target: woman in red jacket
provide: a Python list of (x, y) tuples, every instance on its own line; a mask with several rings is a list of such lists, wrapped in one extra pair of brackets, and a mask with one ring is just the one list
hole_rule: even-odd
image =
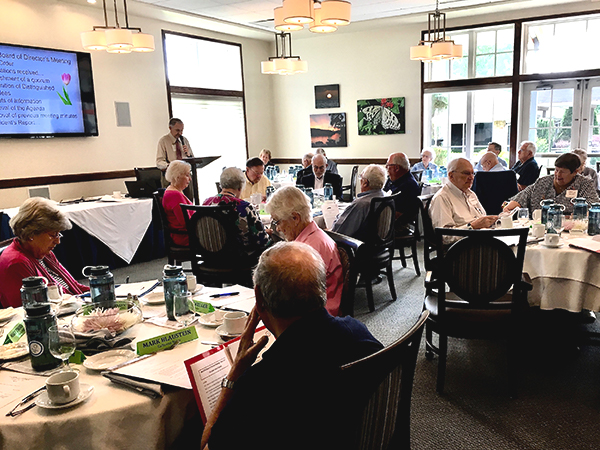
[(31, 276), (42, 276), (47, 279), (49, 285), (60, 285), (64, 293), (74, 295), (89, 291), (88, 287), (77, 282), (59, 262), (52, 251), (56, 245), (60, 244), (61, 231), (71, 229), (72, 225), (67, 217), (54, 206), (53, 202), (38, 196), (27, 200), (23, 203), (18, 212), (9, 223), (16, 237), (13, 241), (0, 255), (0, 304), (3, 308), (21, 306), (20, 289), (22, 285), (22, 279)]

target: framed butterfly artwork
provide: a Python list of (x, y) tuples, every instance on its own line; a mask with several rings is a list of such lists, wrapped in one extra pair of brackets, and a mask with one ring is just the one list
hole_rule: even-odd
[(358, 122), (358, 131), (359, 135), (405, 134), (405, 97), (397, 97), (395, 98), (386, 98), (367, 100), (357, 100)]

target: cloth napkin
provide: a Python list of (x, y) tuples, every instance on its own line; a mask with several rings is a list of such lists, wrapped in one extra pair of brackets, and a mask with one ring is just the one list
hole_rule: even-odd
[(111, 372), (102, 372), (103, 376), (118, 384), (128, 387), (153, 398), (158, 398), (164, 395), (160, 384), (147, 381), (141, 381), (128, 376)]
[(99, 353), (106, 350), (126, 346), (132, 342), (134, 338), (130, 337), (126, 337), (114, 336), (109, 330), (103, 329), (91, 333), (75, 332), (76, 345), (78, 350), (80, 350), (87, 355)]

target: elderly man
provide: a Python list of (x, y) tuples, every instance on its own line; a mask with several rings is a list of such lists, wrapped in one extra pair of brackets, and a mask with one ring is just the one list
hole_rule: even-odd
[(483, 155), (479, 162), (478, 166), (481, 167), (480, 171), (486, 171), (490, 172), (503, 171), (507, 169), (499, 162), (497, 155), (493, 152), (488, 152)]
[(451, 161), (448, 165), (448, 177), (450, 182), (435, 194), (431, 202), (429, 211), (434, 227), (463, 228), (479, 229), (488, 228), (497, 220), (498, 216), (488, 216), (476, 195), (471, 189), (474, 178), (474, 172), (472, 164), (467, 159), (458, 158)]
[(266, 210), (270, 215), (276, 229), (289, 241), (303, 242), (316, 249), (325, 262), (327, 279), (327, 303), (326, 308), (334, 317), (340, 313), (340, 305), (343, 287), (343, 273), (336, 244), (326, 233), (317, 226), (312, 217), (310, 200), (301, 190), (293, 186), (287, 186), (279, 189), (272, 195), (266, 206)]
[[(503, 159), (499, 158), (499, 154), (501, 153), (502, 147), (501, 145), (495, 142), (490, 142), (488, 145), (487, 152), (492, 152), (498, 157), (498, 161), (504, 168), (508, 168), (508, 166), (507, 162)], [(475, 169), (475, 171), (480, 171), (484, 170), (482, 166), (481, 165), (481, 160), (476, 164)]]
[(382, 189), (386, 180), (386, 175), (384, 169), (378, 165), (371, 164), (362, 171), (359, 178), (361, 191), (356, 198), (335, 221), (332, 230), (340, 233), (364, 241), (366, 238), (367, 228), (367, 223), (366, 219), (369, 212), (372, 198), (377, 197), (381, 197), (385, 195)]
[[(326, 170), (332, 173), (340, 175), (339, 174), (337, 166), (337, 163), (330, 159), (327, 159), (327, 165)], [(325, 150), (322, 148), (318, 148), (315, 153), (316, 154), (320, 154), (326, 157), (327, 158)]]
[[(161, 180), (162, 187), (166, 188), (169, 184), (165, 177), (166, 170), (172, 161), (194, 156), (188, 140), (182, 134), (184, 129), (184, 125), (181, 119), (173, 118), (169, 122), (169, 132), (158, 140), (156, 159), (156, 166), (162, 171)], [(190, 199), (194, 199), (192, 183), (190, 184), (183, 193)]]
[[(354, 426), (361, 403), (354, 394), (357, 388), (348, 377), (341, 374), (340, 366), (371, 354), (383, 348), (363, 324), (351, 317), (333, 318), (323, 308), (326, 299), (325, 278), (325, 266), (319, 254), (309, 246), (299, 243), (280, 243), (264, 252), (254, 273), (256, 303), (242, 336), (235, 360), (227, 376), (223, 381), (220, 395), (204, 430), (200, 449), (208, 443), (211, 450), (228, 449), (318, 449), (353, 448)], [(269, 340), (265, 335), (255, 343), (253, 337), (260, 319), (276, 340), (263, 355), (261, 361), (254, 364), (258, 354)]]
[(410, 165), (408, 158), (404, 153), (392, 153), (388, 158), (386, 165), (387, 172), (389, 177), (383, 189), (385, 191), (391, 191), (392, 194), (400, 194), (395, 197), (396, 221), (396, 236), (406, 235), (408, 231), (408, 225), (418, 214), (420, 201), (418, 197), (421, 193), (421, 190), (413, 176), (409, 171)]
[(259, 193), (262, 195), (262, 201), (266, 201), (266, 190), (267, 186), (271, 186), (271, 182), (264, 174), (264, 163), (260, 158), (256, 157), (249, 159), (246, 163), (246, 172), (245, 170), (246, 183), (241, 192), (241, 199), (249, 199), (252, 194)]
[(327, 184), (331, 184), (333, 188), (333, 194), (340, 200), (342, 196), (342, 177), (334, 173), (326, 171), (327, 163), (327, 158), (321, 154), (316, 154), (312, 160), (312, 169), (313, 173), (305, 175), (302, 178), (301, 183), (297, 180), (297, 184), (303, 184), (306, 188), (321, 189)]
[(423, 149), (421, 153), (421, 161), (417, 163), (411, 168), (411, 172), (428, 170), (428, 169), (432, 170), (432, 177), (435, 178), (439, 177), (438, 167), (435, 163), (431, 162), (435, 159), (435, 152), (431, 149)]
[(534, 184), (538, 178), (540, 170), (536, 160), (535, 159), (536, 145), (530, 141), (525, 141), (521, 143), (517, 156), (518, 156), (519, 161), (510, 169), (517, 173), (517, 177), (518, 187), (520, 191), (524, 189), (528, 186)]

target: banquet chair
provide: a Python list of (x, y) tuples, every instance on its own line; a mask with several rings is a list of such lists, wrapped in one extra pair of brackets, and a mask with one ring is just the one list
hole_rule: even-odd
[(354, 304), (357, 279), (356, 255), (363, 245), (363, 242), (354, 238), (335, 232), (326, 230), (327, 235), (335, 241), (342, 266), (343, 274), (343, 289), (340, 307), (340, 316), (354, 316)]
[[(419, 209), (414, 217), (407, 224), (408, 228), (408, 232), (403, 234), (396, 232), (394, 240), (394, 248), (399, 251), (399, 257), (393, 257), (394, 260), (400, 260), (403, 268), (407, 268), (407, 258), (412, 258), (415, 271), (418, 277), (421, 275), (418, 259), (417, 244), (421, 239), (421, 231), (419, 221)], [(405, 248), (411, 248), (411, 254), (406, 255)], [(420, 209), (422, 206), (422, 201), (418, 198), (417, 200)]]
[(421, 201), (419, 205), (422, 225), (423, 229), (422, 233), (425, 269), (427, 271), (433, 271), (433, 260), (436, 258), (431, 258), (431, 254), (436, 251), (435, 234), (431, 218), (429, 214), (430, 205), (434, 194), (427, 194), (429, 195), (418, 196)]
[(410, 172), (413, 176), (415, 180), (419, 183), (423, 182), (422, 181), (422, 178), (423, 170), (415, 170), (417, 171), (412, 171)]
[(518, 193), (516, 173), (510, 169), (504, 171), (492, 172), (480, 171), (476, 172), (474, 179), (472, 190), (476, 194), (486, 213), (492, 215), (499, 214), (502, 210), (502, 203)]
[(188, 232), (190, 247), (194, 256), (192, 260), (192, 271), (201, 283), (220, 287), (224, 284), (238, 284), (249, 287), (253, 287), (252, 278), (252, 270), (257, 261), (250, 261), (241, 242), (238, 238), (239, 230), (236, 222), (239, 216), (236, 210), (230, 205), (204, 206), (187, 205), (181, 204)]
[(358, 175), (358, 165), (354, 165), (352, 169), (350, 181), (349, 185), (342, 186), (342, 192), (349, 191), (349, 194), (345, 196), (343, 194), (343, 200), (347, 202), (352, 202), (356, 198), (357, 194), (356, 190)]
[(358, 449), (365, 450), (410, 449), (410, 419), (412, 391), (416, 362), (424, 326), (429, 315), (429, 311), (424, 311), (416, 323), (401, 337), (390, 345), (376, 353), (342, 367), (342, 376), (346, 376), (351, 380), (360, 380), (361, 391), (364, 407), (360, 422), (356, 427)]
[(393, 301), (397, 299), (394, 282), (392, 267), (392, 261), (394, 250), (395, 195), (383, 197), (376, 197), (371, 200), (369, 212), (366, 219), (367, 223), (367, 238), (357, 255), (357, 270), (366, 289), (369, 308), (371, 312), (375, 311), (372, 284), (373, 279), (382, 274), (386, 275), (391, 295)]
[(165, 190), (166, 189), (162, 188), (153, 193), (155, 207), (159, 212), (161, 227), (163, 231), (166, 253), (167, 251), (168, 263), (171, 265), (188, 261), (192, 261), (192, 253), (189, 247), (181, 246), (175, 244), (172, 239), (171, 234), (179, 234), (186, 235), (187, 231), (176, 230), (169, 228), (165, 211), (162, 203)]
[[(467, 339), (506, 339), (508, 343), (508, 360), (509, 390), (511, 397), (516, 396), (517, 388), (516, 370), (524, 316), (527, 310), (527, 292), (532, 286), (523, 280), (523, 265), (528, 232), (527, 228), (476, 230), (436, 228), (437, 252), (436, 274), (426, 281), (427, 290), (424, 302), (424, 309), (430, 312), (426, 325), (426, 358), (432, 359), (434, 353), (439, 355), (437, 382), (437, 391), (443, 394), (448, 347), (448, 337)], [(445, 251), (442, 244), (448, 239), (459, 239)], [(439, 344), (435, 348), (432, 337), (434, 332), (439, 335)], [(513, 250), (508, 244), (516, 244), (516, 255)]]

